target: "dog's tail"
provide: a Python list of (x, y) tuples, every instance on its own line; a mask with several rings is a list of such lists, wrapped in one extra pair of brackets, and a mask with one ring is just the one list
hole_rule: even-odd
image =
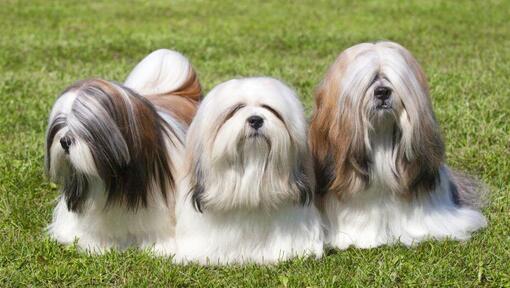
[(185, 56), (178, 52), (166, 49), (160, 49), (151, 53), (142, 60), (137, 65), (128, 76), (124, 84), (138, 93), (144, 96), (155, 95), (172, 95), (185, 97), (195, 101), (200, 101), (202, 96), (201, 87), (197, 75), (190, 62)]
[(202, 97), (202, 92), (200, 83), (196, 72), (187, 58), (178, 52), (166, 49), (160, 49), (151, 53), (142, 60), (133, 70), (127, 78), (124, 84), (128, 87), (145, 97), (160, 109), (165, 110), (189, 125), (196, 112), (197, 107)]
[(450, 183), (451, 187), (452, 195), (456, 204), (473, 208), (478, 209), (482, 208), (486, 205), (488, 201), (489, 191), (488, 187), (484, 183), (473, 177), (458, 171), (450, 170), (450, 173), (452, 182)]

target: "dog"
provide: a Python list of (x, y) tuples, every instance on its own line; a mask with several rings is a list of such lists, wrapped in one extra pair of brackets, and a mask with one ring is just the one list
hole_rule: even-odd
[(50, 237), (65, 245), (76, 241), (78, 248), (93, 253), (102, 253), (112, 249), (122, 250), (132, 246), (147, 249), (159, 255), (175, 254), (175, 195), (183, 165), (185, 133), (195, 113), (201, 97), (201, 88), (196, 74), (187, 58), (175, 51), (160, 49), (150, 54), (135, 67), (123, 85), (115, 82), (98, 79), (80, 81), (67, 88), (58, 98), (51, 111), (46, 136), (46, 154), (45, 161), (46, 171), (50, 179), (60, 185), (61, 195), (54, 211), (52, 221), (47, 228)]
[(323, 238), (320, 214), (312, 202), (315, 186), (312, 162), (307, 143), (307, 129), (303, 109), (294, 92), (283, 83), (275, 79), (262, 77), (235, 79), (219, 84), (204, 99), (186, 137), (186, 175), (178, 193), (176, 234), (177, 248), (176, 260), (180, 262), (196, 262), (210, 265), (255, 263), (264, 264), (272, 263), (298, 256), (310, 256), (321, 257), (323, 250)]
[(426, 76), (418, 63), (408, 50), (395, 42), (383, 42), (358, 44), (342, 52), (330, 68), (315, 95), (316, 107), (311, 120), (309, 142), (314, 159), (315, 172), (317, 176), (318, 205), (322, 210), (327, 228), (326, 245), (342, 249), (350, 247), (368, 248), (400, 242), (406, 245), (412, 245), (427, 239), (449, 239), (467, 240), (472, 232), (486, 226), (486, 220), (480, 211), (486, 191), (483, 185), (470, 177), (450, 169), (445, 162), (445, 150), (439, 127), (432, 108)]

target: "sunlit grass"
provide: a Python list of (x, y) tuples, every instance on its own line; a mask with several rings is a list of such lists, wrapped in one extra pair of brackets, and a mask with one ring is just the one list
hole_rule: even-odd
[[(84, 285), (173, 286), (247, 286), (256, 287), (279, 286), (299, 287), (374, 286), (510, 286), (510, 120), (510, 1), (377, 1), (262, 1), (145, 1), (6, 1), (0, 3), (0, 286), (80, 286)], [(398, 246), (367, 250), (330, 251), (322, 260), (298, 259), (275, 266), (255, 266), (212, 268), (173, 265), (168, 259), (153, 258), (141, 252), (131, 251), (92, 257), (79, 253), (73, 248), (63, 247), (45, 237), (43, 230), (51, 218), (51, 213), (58, 191), (45, 179), (43, 171), (43, 152), (44, 132), (49, 110), (59, 92), (76, 80), (96, 76), (121, 82), (136, 62), (152, 50), (165, 47), (178, 50), (189, 56), (198, 72), (206, 92), (221, 81), (240, 76), (266, 75), (280, 78), (296, 89), (310, 115), (313, 106), (312, 93), (328, 66), (342, 50), (356, 43), (380, 39), (394, 40), (409, 48), (420, 61), (429, 78), (434, 106), (447, 143), (448, 161), (454, 167), (478, 176), (492, 188), (491, 203), (484, 211), (491, 225), (466, 243), (448, 242), (428, 242), (411, 249)]]

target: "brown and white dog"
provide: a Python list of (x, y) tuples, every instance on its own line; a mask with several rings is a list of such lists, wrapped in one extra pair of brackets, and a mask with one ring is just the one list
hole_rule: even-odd
[(398, 242), (410, 245), (426, 239), (452, 238), (462, 240), (470, 237), (470, 233), (485, 226), (486, 220), (479, 210), (483, 192), (482, 185), (470, 178), (453, 171), (446, 166), (444, 146), (439, 127), (432, 108), (426, 77), (417, 61), (405, 48), (394, 42), (361, 43), (345, 50), (330, 67), (315, 96), (316, 107), (311, 124), (309, 140), (314, 158), (321, 206), (328, 226), (326, 241), (331, 246), (343, 249), (352, 246), (366, 248)]
[(94, 253), (100, 253), (112, 248), (117, 249), (136, 247), (152, 249), (156, 254), (173, 254), (175, 246), (174, 234), (175, 224), (175, 195), (183, 161), (185, 133), (195, 113), (201, 97), (201, 89), (196, 74), (188, 60), (181, 54), (173, 51), (161, 49), (150, 54), (138, 64), (128, 77), (124, 85), (99, 79), (80, 81), (66, 89), (56, 101), (50, 115), (46, 139), (46, 170), (51, 179), (61, 185), (62, 194), (55, 209), (52, 222), (48, 227), (48, 234), (60, 243), (69, 244), (76, 240), (78, 247)]

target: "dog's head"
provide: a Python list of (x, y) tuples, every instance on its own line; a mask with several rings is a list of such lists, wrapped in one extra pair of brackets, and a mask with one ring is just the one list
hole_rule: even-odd
[(424, 190), (431, 190), (436, 185), (439, 168), (444, 158), (444, 148), (439, 129), (432, 108), (426, 78), (420, 66), (410, 52), (400, 45), (392, 42), (378, 42), (358, 44), (344, 51), (331, 67), (316, 93), (316, 110), (312, 119), (310, 143), (316, 160), (316, 174), (322, 176), (318, 180), (321, 191), (335, 190), (338, 194), (352, 193), (361, 190), (373, 179), (373, 152), (377, 145), (390, 142), (393, 157), (386, 165), (391, 165), (392, 174), (387, 177), (392, 190), (397, 193), (408, 194)]
[(104, 205), (119, 204), (135, 209), (147, 205), (148, 197), (155, 196), (150, 193), (161, 193), (165, 198), (168, 189), (172, 189), (174, 183), (169, 155), (169, 145), (173, 145), (167, 133), (172, 133), (172, 128), (163, 121), (150, 103), (145, 99), (122, 85), (98, 79), (79, 82), (66, 89), (53, 106), (46, 135), (46, 170), (51, 179), (61, 185), (62, 191), (70, 211), (81, 212), (88, 199), (103, 199)]
[(196, 116), (188, 132), (187, 147), (192, 183), (192, 197), (197, 209), (207, 208), (221, 210), (240, 208), (268, 208), (277, 207), (281, 202), (298, 201), (308, 204), (313, 188), (313, 180), (306, 140), (306, 124), (302, 107), (292, 90), (278, 80), (267, 78), (247, 78), (233, 80), (220, 84), (211, 91), (202, 103)]

